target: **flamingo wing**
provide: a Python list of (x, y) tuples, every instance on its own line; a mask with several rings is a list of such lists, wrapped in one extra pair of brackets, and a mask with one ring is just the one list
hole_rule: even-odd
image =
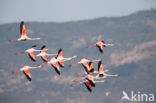
[(44, 45), (41, 47), (41, 51), (39, 52), (45, 52), (45, 50), (46, 46)]
[(57, 63), (61, 66), (59, 67), (64, 67), (64, 62), (65, 61), (61, 60)]
[(31, 75), (28, 69), (25, 69), (23, 72), (29, 81), (33, 80), (31, 79)]
[(35, 62), (36, 60), (36, 55), (35, 57), (34, 52), (32, 52), (28, 53), (28, 54), (31, 60)]
[(21, 36), (26, 36), (26, 30), (25, 25), (23, 21), (21, 21), (20, 28), (20, 32)]
[(103, 68), (102, 61), (99, 61), (98, 64), (98, 68), (99, 76), (103, 76), (103, 72), (104, 72)]
[(95, 87), (95, 85), (94, 81), (88, 78), (85, 78), (90, 82), (91, 86)]
[(41, 56), (42, 60), (45, 62), (49, 61), (48, 60), (46, 55), (42, 55), (44, 56)]
[[(57, 73), (59, 76), (60, 74), (60, 69), (58, 64), (56, 63), (58, 62), (52, 62), (51, 64)], [(55, 61), (56, 59), (56, 57), (54, 57), (51, 59)]]
[(93, 73), (94, 71), (93, 62), (89, 62), (89, 73)]
[(62, 49), (59, 49), (58, 53), (57, 58), (60, 57), (64, 56), (63, 55)]
[(100, 52), (103, 53), (103, 45), (97, 45), (97, 47), (98, 47)]
[(83, 62), (85, 63), (82, 63), (82, 66), (86, 69), (84, 70), (88, 73), (86, 74), (89, 74), (89, 64), (88, 66), (87, 62)]
[(92, 92), (92, 87), (89, 81), (87, 81), (84, 83), (87, 88), (89, 92)]

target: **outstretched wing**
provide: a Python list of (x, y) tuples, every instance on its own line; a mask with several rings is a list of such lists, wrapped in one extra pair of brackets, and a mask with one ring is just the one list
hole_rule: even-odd
[(28, 69), (25, 69), (23, 72), (29, 81), (33, 80), (31, 79), (31, 75)]
[(89, 92), (92, 92), (92, 87), (89, 81), (87, 81), (84, 83), (87, 88)]
[(26, 36), (26, 30), (25, 26), (24, 21), (21, 21), (20, 28), (20, 32), (21, 36)]
[(42, 60), (45, 62), (49, 61), (48, 60), (46, 55), (42, 55), (44, 56), (41, 56)]
[(59, 49), (58, 53), (57, 58), (60, 57), (64, 56), (63, 55), (62, 49)]
[(103, 73), (104, 72), (103, 68), (102, 61), (99, 61), (98, 64), (98, 70), (99, 74)]
[(89, 73), (93, 73), (94, 71), (93, 62), (89, 62)]
[(97, 45), (98, 48), (101, 53), (103, 53), (103, 45)]
[(64, 62), (65, 61), (61, 60), (57, 63), (61, 66), (59, 67), (64, 67)]
[[(60, 69), (58, 64), (56, 63), (58, 62), (55, 62), (51, 63), (51, 64), (57, 73), (59, 76), (60, 74)], [(56, 59), (56, 57), (54, 57), (51, 59), (55, 61)]]
[(85, 63), (82, 63), (82, 66), (86, 69), (84, 70), (88, 73), (86, 74), (89, 74), (89, 66), (87, 62), (83, 62)]
[(46, 46), (44, 45), (41, 47), (41, 51), (39, 52), (45, 52), (45, 50)]
[(32, 52), (28, 53), (28, 54), (31, 60), (35, 62), (36, 60), (36, 55), (35, 57), (34, 52)]

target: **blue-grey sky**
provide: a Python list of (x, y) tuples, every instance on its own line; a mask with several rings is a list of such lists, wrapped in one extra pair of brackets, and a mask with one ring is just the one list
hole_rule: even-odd
[(16, 22), (18, 22), (22, 20), (27, 21), (46, 21), (61, 22), (77, 20), (89, 19), (107, 16), (105, 17), (116, 16), (122, 16), (127, 15), (134, 12), (134, 11), (141, 10), (145, 10), (152, 8), (156, 8), (156, 0), (0, 0), (0, 24)]

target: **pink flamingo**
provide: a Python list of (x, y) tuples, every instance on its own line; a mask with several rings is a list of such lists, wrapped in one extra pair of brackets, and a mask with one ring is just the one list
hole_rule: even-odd
[(56, 56), (54, 57), (52, 57), (51, 60), (43, 64), (38, 65), (38, 66), (42, 66), (48, 64), (52, 64), (50, 65), (54, 68), (58, 75), (60, 75), (60, 69), (58, 64), (57, 63), (58, 61)]
[(110, 46), (114, 46), (116, 44), (107, 44), (103, 41), (105, 40), (102, 40), (93, 45), (86, 47), (89, 48), (96, 46), (98, 47), (100, 52), (103, 53), (103, 47)]
[[(83, 81), (70, 85), (72, 86), (70, 87), (74, 87), (80, 85), (84, 83), (87, 88), (90, 92), (92, 91), (92, 87), (95, 87), (95, 83), (104, 83), (105, 81), (106, 80), (96, 81), (95, 81), (93, 76), (89, 75), (83, 79), (80, 79), (85, 81)], [(85, 78), (86, 80), (84, 80)], [(74, 82), (76, 82), (75, 80)], [(81, 80), (79, 80), (79, 81), (80, 81)]]
[(35, 62), (36, 61), (36, 57), (34, 53), (36, 51), (42, 51), (40, 50), (33, 49), (36, 48), (36, 45), (33, 45), (32, 47), (24, 51), (17, 53), (15, 54), (17, 55), (22, 54), (27, 52), (31, 60)]
[(45, 62), (49, 61), (47, 60), (47, 56), (51, 56), (56, 55), (58, 54), (49, 54), (45, 52), (49, 49), (45, 47), (47, 46), (43, 45), (41, 48), (41, 52), (35, 56), (37, 56), (37, 57), (41, 56), (42, 60)]
[(25, 25), (23, 21), (21, 21), (20, 27), (20, 31), (21, 37), (15, 40), (9, 40), (9, 42), (15, 42), (19, 41), (32, 40), (40, 40), (40, 38), (29, 38), (26, 33), (26, 30)]
[(29, 69), (41, 68), (40, 67), (40, 66), (35, 67), (27, 66), (23, 66), (22, 68), (18, 69), (12, 71), (13, 74), (17, 72), (23, 71), (23, 72), (29, 81), (31, 81), (32, 80), (31, 75), (29, 71)]
[(68, 58), (63, 57), (63, 53), (62, 49), (59, 49), (57, 57), (58, 63), (61, 67), (64, 67), (64, 61), (72, 60), (73, 59), (79, 57), (77, 56), (68, 57)]

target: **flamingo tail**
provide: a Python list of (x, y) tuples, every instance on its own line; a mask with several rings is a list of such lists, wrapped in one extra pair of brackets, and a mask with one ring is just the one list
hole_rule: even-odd
[(25, 53), (25, 51), (21, 51), (23, 52), (16, 53), (16, 55), (23, 54)]
[(75, 64), (71, 64), (70, 67), (75, 66), (79, 63), (73, 63)]

